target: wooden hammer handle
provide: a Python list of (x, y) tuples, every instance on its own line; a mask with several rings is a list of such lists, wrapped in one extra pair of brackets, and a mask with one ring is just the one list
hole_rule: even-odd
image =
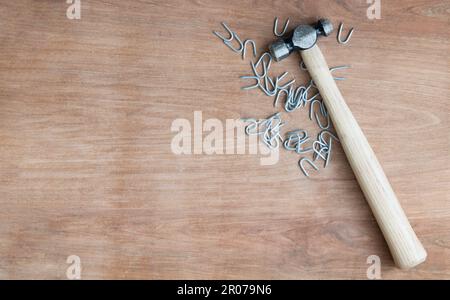
[(395, 194), (374, 153), (362, 131), (343, 98), (329, 70), (327, 63), (318, 46), (316, 44), (313, 48), (300, 52), (303, 60), (322, 97), (351, 167), (384, 236), (397, 266), (403, 269), (411, 268), (425, 261), (427, 254), (421, 243), (418, 239), (397, 199)]

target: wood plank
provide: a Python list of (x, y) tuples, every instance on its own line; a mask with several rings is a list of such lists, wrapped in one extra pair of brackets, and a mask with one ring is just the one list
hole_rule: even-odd
[[(67, 257), (74, 254), (81, 258), (82, 278), (213, 279), (255, 279), (366, 278), (368, 256), (377, 255), (381, 258), (383, 279), (450, 278), (449, 95), (449, 5), (444, 1), (426, 0), (382, 1), (381, 20), (367, 20), (367, 1), (250, 1), (82, 1), (81, 20), (67, 20), (65, 1), (10, 1), (0, 0), (0, 274), (0, 278), (66, 278)], [(259, 53), (273, 40), (272, 28), (275, 15), (281, 18), (291, 17), (291, 23), (313, 21), (319, 16), (329, 17), (337, 25), (341, 20), (357, 29), (348, 46), (338, 45), (334, 35), (320, 41), (320, 47), (330, 65), (352, 64), (352, 69), (339, 72), (348, 79), (338, 84), (349, 106), (370, 142), (419, 238), (428, 252), (428, 260), (416, 269), (406, 272), (395, 268), (385, 243), (340, 147), (336, 143), (331, 166), (306, 180), (297, 166), (298, 155), (281, 151), (279, 163), (261, 167), (259, 155), (176, 155), (171, 151), (172, 121), (183, 117), (193, 123), (194, 111), (202, 111), (203, 120), (214, 118), (221, 120), (249, 117), (265, 117), (275, 112), (270, 99), (257, 90), (242, 92), (239, 76), (251, 73), (249, 63), (228, 49), (210, 31), (221, 29), (220, 22), (225, 21), (243, 38), (255, 39)], [(318, 130), (305, 109), (283, 115), (289, 124), (283, 130), (305, 128), (316, 134)], [(289, 71), (299, 83), (306, 83), (309, 77), (298, 68), (299, 57), (294, 55), (272, 67), (274, 72)]]

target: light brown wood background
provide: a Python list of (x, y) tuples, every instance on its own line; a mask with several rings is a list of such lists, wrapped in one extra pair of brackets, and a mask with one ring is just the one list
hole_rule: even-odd
[[(0, 278), (66, 278), (67, 256), (77, 254), (82, 260), (82, 278), (211, 279), (255, 279), (366, 278), (367, 256), (377, 254), (382, 260), (382, 278), (450, 278), (449, 65), (449, 2), (432, 0), (382, 1), (381, 19), (372, 21), (366, 17), (367, 1), (156, 1), (82, 0), (81, 20), (66, 19), (67, 1), (0, 0)], [(272, 28), (274, 16), (291, 17), (292, 24), (310, 22), (321, 16), (331, 18), (337, 26), (340, 20), (357, 29), (348, 46), (337, 45), (335, 34), (319, 43), (330, 65), (351, 64), (353, 68), (339, 73), (348, 79), (338, 85), (378, 156), (414, 228), (430, 255), (426, 263), (411, 271), (401, 271), (395, 268), (387, 248), (340, 147), (336, 144), (331, 165), (308, 180), (299, 172), (297, 155), (282, 151), (279, 164), (261, 167), (258, 155), (174, 155), (170, 146), (175, 133), (170, 130), (172, 121), (178, 118), (193, 120), (193, 111), (203, 111), (203, 118), (234, 119), (242, 117), (265, 117), (275, 112), (271, 99), (256, 91), (242, 92), (239, 76), (250, 73), (250, 66), (222, 44), (210, 31), (221, 30), (220, 22), (225, 21), (243, 38), (255, 39), (260, 54), (273, 39)], [(313, 133), (318, 131), (304, 109), (283, 117), (289, 122), (285, 129), (306, 128)], [(289, 59), (273, 66), (275, 72), (289, 71), (300, 83), (309, 80), (298, 68), (299, 55), (293, 55)]]

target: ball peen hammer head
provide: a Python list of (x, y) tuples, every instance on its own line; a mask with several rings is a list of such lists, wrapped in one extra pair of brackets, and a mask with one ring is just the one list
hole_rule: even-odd
[(333, 31), (333, 26), (331, 22), (327, 19), (320, 19), (316, 24), (312, 25), (300, 25), (295, 28), (287, 39), (280, 39), (275, 42), (268, 47), (272, 56), (276, 61), (280, 61), (289, 56), (293, 51), (300, 50), (306, 50), (311, 48), (316, 44), (317, 40), (320, 35), (327, 36)]

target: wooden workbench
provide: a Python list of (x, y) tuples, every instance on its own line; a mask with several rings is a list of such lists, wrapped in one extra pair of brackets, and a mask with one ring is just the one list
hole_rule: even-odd
[[(382, 1), (381, 20), (368, 20), (366, 1), (157, 1), (81, 0), (81, 19), (68, 20), (66, 1), (0, 0), (0, 278), (66, 278), (67, 258), (72, 254), (81, 258), (81, 278), (212, 279), (255, 279), (366, 278), (367, 256), (376, 255), (381, 259), (382, 278), (450, 278), (449, 39), (449, 3), (435, 0)], [(386, 245), (339, 145), (335, 144), (331, 165), (307, 179), (301, 174), (297, 164), (300, 156), (282, 150), (278, 164), (261, 167), (259, 155), (177, 155), (172, 152), (172, 122), (179, 118), (188, 119), (193, 126), (194, 111), (202, 111), (203, 120), (214, 118), (222, 121), (244, 117), (262, 118), (282, 109), (273, 109), (272, 100), (258, 90), (242, 91), (239, 76), (250, 74), (249, 60), (243, 61), (212, 34), (212, 30), (222, 30), (220, 22), (225, 21), (243, 38), (255, 39), (260, 54), (273, 39), (272, 28), (274, 16), (291, 19), (291, 24), (312, 22), (320, 15), (345, 24), (344, 34), (352, 25), (357, 29), (347, 46), (337, 45), (335, 34), (319, 43), (330, 65), (352, 64), (352, 68), (338, 72), (348, 80), (337, 83), (384, 168), (415, 230), (428, 252), (428, 260), (414, 270), (402, 271), (395, 268)], [(288, 124), (283, 130), (305, 128), (316, 134), (318, 127), (308, 119), (307, 110), (301, 109), (291, 114), (281, 113)], [(299, 55), (293, 55), (284, 61), (273, 65), (273, 72), (289, 71), (299, 84), (308, 82), (307, 74), (298, 68)]]

